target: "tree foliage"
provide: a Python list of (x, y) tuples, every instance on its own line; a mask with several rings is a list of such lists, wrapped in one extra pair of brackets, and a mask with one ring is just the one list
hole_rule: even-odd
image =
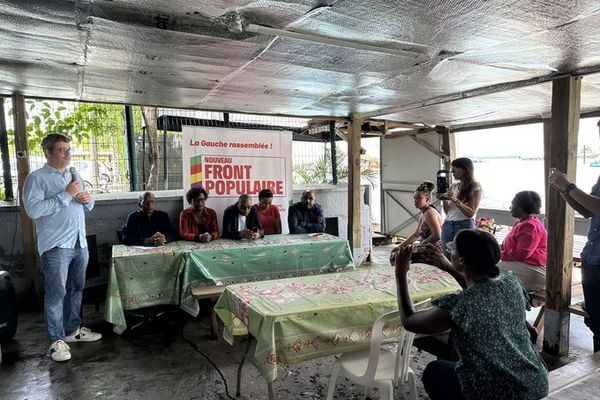
[[(122, 130), (123, 126), (122, 106), (93, 103), (76, 103), (75, 108), (66, 107), (63, 101), (54, 101), (26, 100), (26, 130), (28, 134), (28, 141), (30, 149), (39, 149), (43, 137), (51, 133), (60, 133), (71, 137), (76, 144), (86, 143), (90, 138), (92, 134), (99, 138), (107, 138)], [(14, 141), (14, 132), (11, 128), (8, 132), (9, 140)], [(107, 145), (102, 150), (111, 151), (111, 146)], [(7, 114), (12, 115), (13, 110), (9, 109)]]
[[(305, 184), (314, 184), (333, 183), (332, 170), (331, 153), (330, 149), (326, 149), (323, 155), (314, 163), (304, 163), (293, 166), (292, 182), (294, 185)], [(338, 150), (336, 153), (336, 162), (338, 183), (348, 182), (349, 173), (347, 155), (345, 152)], [(361, 177), (374, 185), (379, 174), (379, 170), (372, 167), (373, 161), (370, 157), (361, 158)]]

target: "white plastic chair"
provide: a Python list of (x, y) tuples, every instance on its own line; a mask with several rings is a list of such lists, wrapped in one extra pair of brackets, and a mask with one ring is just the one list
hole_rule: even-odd
[[(409, 367), (410, 355), (414, 334), (402, 328), (398, 340), (398, 347), (396, 352), (381, 347), (382, 337), (382, 330), (387, 322), (400, 316), (399, 310), (383, 314), (374, 322), (369, 349), (342, 354), (335, 362), (328, 390), (327, 400), (333, 400), (337, 378), (340, 373), (355, 383), (365, 387), (365, 397), (369, 396), (372, 388), (377, 387), (380, 392), (380, 399), (385, 400), (392, 400), (394, 389), (399, 384), (408, 384), (409, 390), (409, 396), (410, 400), (416, 400), (415, 377), (413, 370)], [(430, 298), (414, 305), (415, 310), (419, 310), (429, 303)]]

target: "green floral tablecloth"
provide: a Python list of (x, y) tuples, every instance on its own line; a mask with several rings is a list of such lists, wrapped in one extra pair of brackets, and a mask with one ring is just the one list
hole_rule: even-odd
[(205, 244), (183, 241), (170, 243), (159, 247), (113, 245), (112, 264), (109, 275), (105, 313), (105, 319), (114, 325), (114, 332), (121, 333), (127, 328), (123, 311), (164, 304), (180, 305), (182, 309), (195, 316), (199, 312), (198, 303), (191, 294), (191, 286), (209, 286), (334, 272), (355, 268), (347, 240), (326, 234), (305, 234), (301, 235), (270, 235), (255, 241), (240, 241), (220, 239)]
[[(341, 353), (369, 345), (371, 324), (382, 314), (397, 309), (396, 288), (393, 268), (389, 266), (376, 266), (353, 271), (324, 275), (231, 285), (227, 287), (215, 306), (215, 310), (225, 325), (224, 338), (232, 343), (233, 335), (242, 335), (248, 332), (258, 341), (254, 355), (267, 382), (273, 382), (277, 376), (277, 363), (293, 364), (323, 356)], [(461, 288), (452, 277), (434, 267), (424, 264), (412, 264), (409, 274), (409, 287), (413, 301), (417, 302), (429, 298), (434, 299), (446, 294), (455, 292)], [(385, 334), (393, 335), (399, 324), (398, 320), (395, 327), (390, 327)]]
[(270, 235), (261, 240), (251, 241), (240, 241), (221, 239), (205, 244), (189, 242), (179, 242), (186, 255), (186, 267), (183, 274), (183, 293), (181, 307), (193, 315), (198, 314), (198, 303), (191, 294), (191, 288), (199, 286), (226, 285), (251, 281), (259, 281), (336, 272), (355, 268), (352, 256), (347, 240), (326, 234), (301, 234), (297, 235)]
[(112, 265), (109, 272), (105, 310), (105, 319), (114, 325), (113, 330), (120, 335), (126, 328), (124, 311), (159, 305), (172, 304), (179, 304), (181, 275), (185, 264), (183, 255), (178, 244), (174, 242), (160, 247), (144, 247), (117, 245), (113, 246)]

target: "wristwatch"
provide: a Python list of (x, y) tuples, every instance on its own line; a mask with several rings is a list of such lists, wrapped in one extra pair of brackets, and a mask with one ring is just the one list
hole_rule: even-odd
[(576, 184), (571, 182), (566, 187), (565, 191), (562, 193), (566, 194), (570, 194), (571, 191), (578, 188), (577, 187)]

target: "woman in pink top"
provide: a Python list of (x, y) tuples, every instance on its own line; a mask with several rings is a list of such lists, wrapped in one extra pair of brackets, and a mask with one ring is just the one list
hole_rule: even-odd
[(502, 247), (500, 269), (504, 271), (511, 271), (521, 279), (526, 290), (533, 291), (543, 289), (545, 285), (547, 246), (547, 232), (543, 224), (537, 216), (540, 212), (541, 202), (540, 196), (536, 192), (530, 191), (523, 191), (516, 194), (511, 203), (511, 213), (517, 220), (503, 242)]
[(264, 189), (259, 192), (259, 203), (255, 205), (260, 222), (264, 230), (265, 235), (278, 234), (282, 233), (280, 212), (277, 206), (272, 204), (273, 198), (273, 194), (271, 190), (267, 189)]

